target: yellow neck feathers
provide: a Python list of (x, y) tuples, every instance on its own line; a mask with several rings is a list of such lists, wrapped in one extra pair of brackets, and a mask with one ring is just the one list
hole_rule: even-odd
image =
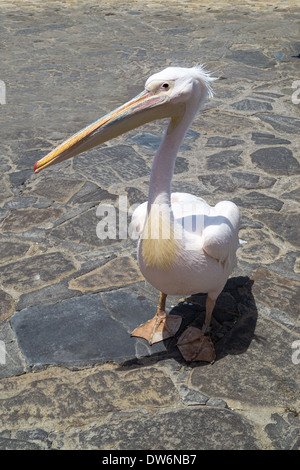
[(162, 270), (167, 270), (174, 264), (179, 250), (179, 239), (176, 239), (174, 232), (174, 222), (171, 211), (168, 205), (153, 204), (147, 218), (142, 236), (142, 255), (147, 266)]

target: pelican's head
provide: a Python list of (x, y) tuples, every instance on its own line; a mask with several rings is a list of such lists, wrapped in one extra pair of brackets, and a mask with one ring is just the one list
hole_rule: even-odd
[(206, 72), (202, 66), (196, 66), (191, 68), (175, 67), (169, 67), (149, 77), (145, 85), (145, 89), (154, 94), (167, 95), (173, 104), (186, 104), (191, 98), (196, 106), (200, 106), (203, 100), (208, 96), (212, 97), (212, 93), (211, 82), (217, 79)]
[(215, 79), (200, 66), (189, 68), (169, 67), (151, 76), (146, 82), (144, 91), (128, 102), (76, 133), (35, 164), (34, 168), (35, 174), (51, 165), (59, 163), (142, 125), (150, 121), (170, 117), (174, 126), (169, 126), (172, 131), (188, 104), (193, 102), (196, 112), (207, 96), (213, 96), (210, 83)]

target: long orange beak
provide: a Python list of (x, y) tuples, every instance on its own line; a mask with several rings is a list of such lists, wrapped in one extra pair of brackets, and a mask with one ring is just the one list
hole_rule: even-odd
[(174, 112), (173, 106), (170, 103), (168, 96), (164, 95), (157, 95), (145, 90), (130, 101), (86, 127), (69, 138), (36, 163), (34, 167), (34, 172), (37, 173), (48, 166), (56, 164), (68, 159), (109, 140), (153, 120), (167, 117), (171, 117)]

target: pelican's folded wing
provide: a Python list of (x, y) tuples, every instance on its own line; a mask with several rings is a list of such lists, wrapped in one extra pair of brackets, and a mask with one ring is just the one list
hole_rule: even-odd
[(235, 260), (236, 251), (238, 247), (239, 213), (237, 206), (233, 203), (228, 201), (224, 201), (219, 203), (212, 209), (211, 214), (204, 217), (203, 243), (202, 248), (209, 256), (224, 264), (233, 264)]

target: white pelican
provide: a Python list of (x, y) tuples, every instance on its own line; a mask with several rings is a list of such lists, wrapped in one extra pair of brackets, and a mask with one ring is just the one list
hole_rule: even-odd
[(160, 146), (154, 158), (150, 180), (148, 201), (137, 208), (132, 215), (132, 227), (139, 234), (138, 249), (138, 263), (145, 278), (161, 292), (157, 312), (153, 319), (135, 329), (131, 335), (145, 338), (151, 344), (175, 335), (179, 328), (182, 317), (165, 313), (165, 304), (167, 295), (191, 295), (197, 293), (207, 293), (205, 325), (202, 329), (189, 326), (179, 338), (177, 345), (186, 361), (200, 360), (211, 361), (215, 356), (214, 349), (208, 334), (211, 318), (215, 303), (236, 263), (236, 251), (238, 247), (239, 211), (234, 203), (227, 201), (220, 202), (214, 207), (209, 206), (203, 199), (186, 193), (171, 193), (171, 184), (176, 156), (186, 132), (207, 97), (212, 95), (211, 82), (215, 79), (200, 66), (190, 68), (170, 67), (153, 75), (146, 81), (145, 90), (130, 101), (86, 127), (68, 139), (35, 164), (35, 173), (49, 166), (63, 161), (148, 122), (158, 119), (169, 117), (170, 121)]

